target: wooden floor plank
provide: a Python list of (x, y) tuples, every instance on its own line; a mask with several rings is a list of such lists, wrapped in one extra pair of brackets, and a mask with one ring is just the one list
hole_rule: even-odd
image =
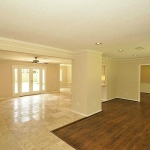
[(52, 132), (59, 137), (77, 150), (132, 150), (150, 150), (150, 94), (141, 93), (141, 102), (136, 102), (125, 100), (117, 99), (107, 102), (102, 103), (103, 111), (92, 116), (81, 120), (56, 130)]

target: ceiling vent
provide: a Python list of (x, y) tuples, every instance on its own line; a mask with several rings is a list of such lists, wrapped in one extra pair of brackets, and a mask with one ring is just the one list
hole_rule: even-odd
[(136, 47), (135, 49), (139, 50), (143, 50), (145, 48), (141, 47)]

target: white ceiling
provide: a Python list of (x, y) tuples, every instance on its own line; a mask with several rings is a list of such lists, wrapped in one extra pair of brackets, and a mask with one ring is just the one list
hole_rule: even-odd
[[(110, 58), (133, 58), (133, 54), (137, 54), (137, 57), (146, 57), (150, 56), (150, 0), (42, 0), (1, 0), (0, 7), (0, 37), (8, 38), (17, 40), (39, 44), (74, 51), (89, 49), (103, 52), (105, 55), (109, 55)], [(145, 48), (141, 50), (137, 50), (136, 47), (142, 47)], [(101, 42), (101, 45), (95, 45), (96, 42)], [(125, 50), (122, 53), (117, 51), (121, 49)]]

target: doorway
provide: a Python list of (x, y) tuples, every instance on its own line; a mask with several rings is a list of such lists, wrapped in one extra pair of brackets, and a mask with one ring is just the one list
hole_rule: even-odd
[(60, 91), (63, 92), (70, 93), (71, 95), (72, 80), (72, 65), (70, 64), (60, 64)]
[(46, 72), (46, 68), (42, 67), (33, 67), (17, 66), (13, 66), (13, 96), (22, 96), (35, 94), (44, 93), (46, 90), (46, 75), (45, 77)]
[(150, 77), (149, 79), (150, 73), (150, 64), (146, 64), (148, 65), (140, 65), (140, 99), (146, 99), (146, 97), (150, 97)]

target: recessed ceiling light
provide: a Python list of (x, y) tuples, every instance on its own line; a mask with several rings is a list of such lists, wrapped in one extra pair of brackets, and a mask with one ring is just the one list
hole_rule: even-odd
[(122, 52), (125, 51), (121, 49), (117, 51)]
[(60, 60), (63, 61), (65, 60)]
[(103, 44), (99, 42), (95, 43), (97, 45)]
[(137, 54), (133, 55), (135, 57), (138, 55), (135, 55)]
[(110, 57), (108, 55), (105, 57)]

